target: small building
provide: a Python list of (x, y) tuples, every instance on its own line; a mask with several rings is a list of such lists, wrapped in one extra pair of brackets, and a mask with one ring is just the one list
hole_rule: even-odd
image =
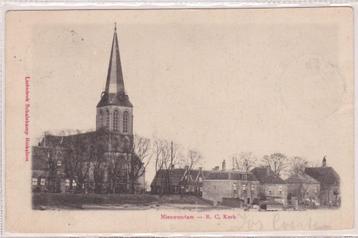
[(203, 181), (202, 198), (212, 201), (214, 205), (221, 204), (225, 203), (227, 205), (240, 207), (244, 205), (250, 205), (255, 203), (258, 199), (258, 190), (259, 182), (253, 174), (249, 172), (250, 173), (235, 171), (211, 171), (208, 175)]
[(42, 150), (35, 147), (35, 148), (32, 149), (32, 153), (34, 160), (33, 158), (32, 165), (32, 191), (35, 192), (46, 192), (48, 191), (49, 183), (49, 164), (47, 159), (46, 158), (47, 153), (48, 155), (48, 150)]
[(288, 188), (288, 203), (294, 205), (294, 202), (297, 198), (298, 204), (304, 204), (310, 206), (317, 206), (319, 205), (320, 183), (316, 180), (308, 175), (304, 173), (300, 174), (295, 174), (291, 176), (285, 180), (287, 184)]
[(253, 173), (260, 183), (259, 188), (259, 199), (262, 201), (275, 201), (280, 203), (284, 206), (288, 205), (287, 204), (287, 186), (286, 182), (273, 172), (269, 166), (266, 166), (262, 167), (258, 167), (254, 168), (251, 172)]
[(309, 167), (305, 169), (305, 173), (312, 177), (320, 183), (320, 191), (319, 196), (320, 204), (326, 206), (340, 206), (340, 177), (332, 167), (328, 167), (326, 157), (324, 157), (322, 161), (322, 167)]
[(32, 149), (32, 191), (37, 192), (58, 192), (65, 191), (65, 168), (64, 158), (66, 151), (61, 148), (57, 147), (47, 147), (33, 146)]
[(203, 168), (195, 169), (191, 169), (187, 166), (184, 168), (161, 169), (157, 172), (151, 184), (151, 192), (157, 194), (192, 194), (201, 196), (202, 190), (203, 181), (208, 172), (201, 169)]

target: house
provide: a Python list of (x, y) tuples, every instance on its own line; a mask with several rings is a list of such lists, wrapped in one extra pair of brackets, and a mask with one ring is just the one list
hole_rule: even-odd
[(96, 130), (89, 132), (70, 135), (45, 135), (37, 146), (32, 147), (32, 185), (33, 191), (66, 192), (74, 191), (78, 192), (115, 193), (125, 193), (144, 192), (145, 172), (143, 164), (134, 151), (133, 120), (133, 107), (125, 90), (116, 28), (115, 26), (113, 37), (109, 63), (105, 87), (96, 106)]
[(46, 149), (34, 148), (32, 150), (33, 161), (32, 164), (32, 191), (35, 192), (44, 192), (48, 191), (49, 177), (49, 168), (50, 166), (46, 157), (49, 153)]
[(151, 186), (151, 192), (155, 194), (165, 194), (170, 193), (177, 194), (181, 193), (181, 182), (183, 178), (185, 171), (185, 169), (181, 168), (174, 168), (172, 169), (161, 169), (157, 171), (155, 176), (152, 181)]
[(244, 205), (250, 205), (255, 203), (258, 199), (258, 190), (259, 182), (256, 178), (252, 173), (241, 172), (232, 170), (233, 171), (219, 171), (211, 171), (205, 179), (203, 180), (202, 197), (207, 200), (212, 201), (214, 205), (221, 204), (232, 206), (236, 206), (240, 207)]
[[(316, 180), (310, 176), (304, 173), (300, 173), (302, 174), (295, 174), (291, 176), (285, 180), (287, 184), (288, 188), (288, 202), (293, 205), (303, 204), (312, 206), (316, 206), (319, 205), (320, 183)], [(294, 204), (296, 199), (298, 204)]]
[(287, 194), (288, 190), (286, 182), (273, 172), (269, 166), (264, 166), (262, 167), (257, 167), (251, 170), (252, 174), (253, 173), (260, 183), (259, 188), (259, 199), (263, 201), (264, 200), (266, 200), (278, 202), (285, 206), (287, 205)]
[(190, 169), (188, 165), (183, 168), (161, 169), (156, 174), (151, 184), (151, 192), (157, 194), (169, 193), (174, 194), (192, 194), (201, 196), (202, 191), (202, 185), (203, 181), (209, 172), (201, 169), (203, 168), (195, 169)]
[(327, 167), (327, 160), (325, 156), (322, 161), (322, 167), (309, 167), (305, 169), (305, 173), (307, 174), (319, 182), (320, 184), (319, 200), (321, 205), (330, 206), (340, 206), (340, 177), (332, 167)]
[(65, 192), (66, 187), (65, 186), (65, 166), (64, 159), (66, 156), (66, 152), (63, 148), (57, 147), (52, 147), (36, 146), (32, 148), (32, 191), (37, 192)]

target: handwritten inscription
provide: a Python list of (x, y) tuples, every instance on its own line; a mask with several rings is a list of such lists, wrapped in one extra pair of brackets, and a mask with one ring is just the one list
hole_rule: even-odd
[(257, 231), (268, 230), (282, 231), (283, 230), (316, 230), (329, 229), (329, 226), (313, 220), (312, 218), (308, 216), (307, 219), (301, 220), (291, 220), (280, 216), (280, 213), (276, 214), (271, 217), (271, 221), (265, 222), (252, 216), (248, 213), (235, 213), (228, 214), (230, 213), (221, 214), (209, 213), (187, 214), (183, 215), (165, 214), (161, 214), (161, 220), (196, 220), (226, 222), (235, 221), (235, 230), (246, 230), (250, 231), (253, 230)]

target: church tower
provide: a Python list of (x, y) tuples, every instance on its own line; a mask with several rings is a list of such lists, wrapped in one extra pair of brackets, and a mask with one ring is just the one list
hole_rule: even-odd
[(96, 120), (96, 130), (105, 129), (111, 132), (117, 132), (124, 135), (133, 135), (133, 106), (129, 100), (129, 98), (125, 91), (121, 62), (120, 58), (118, 41), (117, 34), (117, 29), (115, 25), (111, 50), (106, 83), (104, 92), (102, 92), (100, 100), (97, 105)]

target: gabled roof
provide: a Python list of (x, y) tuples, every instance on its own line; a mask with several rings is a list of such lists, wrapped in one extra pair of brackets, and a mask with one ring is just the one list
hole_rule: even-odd
[(339, 185), (340, 181), (339, 175), (336, 172), (332, 167), (309, 167), (305, 169), (305, 173), (312, 177), (324, 185)]
[(241, 180), (254, 181), (258, 181), (254, 174), (250, 173), (250, 172), (248, 173), (236, 171), (211, 171), (206, 177), (205, 179), (208, 180)]
[(50, 150), (45, 148), (35, 146), (33, 147), (32, 148), (32, 170), (41, 171), (48, 171), (49, 167), (49, 163), (48, 160), (50, 152)]
[(251, 171), (260, 182), (260, 183), (267, 184), (285, 184), (285, 181), (278, 176), (274, 174), (274, 172), (268, 167), (257, 167), (252, 170)]
[[(185, 181), (185, 175), (189, 175), (188, 179), (190, 176), (192, 180), (189, 179), (187, 182), (190, 184), (198, 182), (196, 180), (201, 170), (195, 169), (188, 170), (187, 168), (177, 168), (175, 169), (170, 170), (170, 175), (169, 173), (170, 178), (169, 180), (171, 185), (178, 186), (184, 179)], [(156, 174), (151, 184), (151, 186), (161, 186), (165, 185), (168, 174), (168, 170), (164, 169), (160, 169)], [(204, 178), (206, 178), (211, 172), (203, 170), (201, 172)]]
[(168, 172), (170, 180), (169, 178), (170, 185), (179, 185), (184, 174), (186, 170), (186, 169), (179, 168), (177, 169), (173, 169), (169, 171), (165, 169), (162, 169), (157, 172), (151, 184), (151, 186), (163, 186), (167, 181)]
[(300, 183), (309, 184), (319, 184), (319, 182), (310, 176), (304, 173), (302, 174), (295, 174), (286, 179), (286, 183), (293, 184), (302, 184)]

